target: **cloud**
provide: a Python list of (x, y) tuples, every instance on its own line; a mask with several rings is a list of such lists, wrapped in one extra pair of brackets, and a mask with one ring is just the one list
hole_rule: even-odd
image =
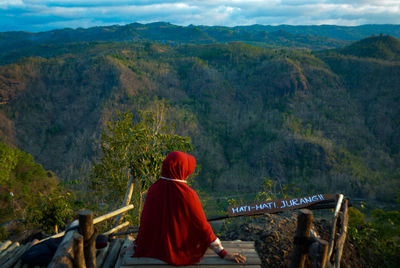
[(88, 27), (115, 24), (125, 24), (135, 22), (145, 23), (159, 21), (165, 21), (180, 25), (224, 25), (228, 26), (257, 24), (269, 24), (273, 25), (284, 24), (302, 25), (317, 24), (355, 25), (366, 24), (400, 24), (400, 0), (394, 0), (260, 0), (134, 0), (94, 0), (90, 1), (72, 0), (0, 0), (0, 31), (18, 30), (41, 31), (57, 28), (75, 27)]

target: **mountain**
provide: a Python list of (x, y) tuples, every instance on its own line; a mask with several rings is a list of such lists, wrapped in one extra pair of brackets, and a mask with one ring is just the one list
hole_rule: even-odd
[(367, 57), (386, 60), (400, 60), (399, 56), (400, 54), (400, 40), (392, 36), (388, 35), (380, 35), (378, 36), (373, 36), (354, 43), (354, 44), (339, 50), (340, 53), (346, 55), (352, 55), (358, 57)]
[[(400, 64), (398, 60), (397, 38), (379, 36), (385, 53), (355, 55), (361, 47), (376, 49), (372, 37), (341, 49), (312, 52), (308, 50), (255, 46), (240, 42), (168, 45), (161, 42), (98, 42), (50, 43), (15, 49), (2, 55), (0, 70), (0, 134), (34, 156), (36, 160), (65, 180), (87, 180), (92, 163), (98, 157), (100, 134), (108, 120), (114, 119), (118, 110), (135, 112), (152, 106), (155, 100), (164, 99), (170, 107), (166, 120), (174, 124), (177, 134), (192, 137), (195, 155), (202, 168), (197, 180), (201, 188), (209, 192), (259, 192), (262, 181), (267, 177), (274, 182), (277, 189), (287, 184), (292, 191), (298, 189), (303, 193), (328, 192), (341, 192), (347, 195), (392, 202), (398, 193), (399, 181), (399, 134)], [(146, 25), (136, 24), (128, 26), (141, 34), (154, 28), (176, 35), (184, 28), (198, 40), (207, 40), (202, 27), (181, 27), (163, 23)], [(293, 35), (285, 32), (260, 34), (267, 40), (284, 36), (288, 41)], [(211, 31), (221, 31), (228, 35), (227, 29), (214, 27)], [(232, 37), (240, 33), (232, 29)]]
[(271, 32), (280, 30), (294, 34), (299, 34), (316, 36), (330, 38), (340, 40), (356, 41), (370, 36), (376, 34), (385, 34), (394, 36), (400, 39), (400, 30), (399, 25), (383, 24), (369, 24), (371, 25), (349, 26), (323, 25), (309, 25), (305, 26), (285, 25), (276, 25), (278, 26), (264, 25), (238, 26), (233, 28), (254, 30), (255, 31), (264, 31)]
[(400, 38), (400, 27), (396, 25), (365, 25), (354, 27), (332, 26), (328, 25), (316, 26), (291, 26), (287, 25), (271, 26), (258, 25), (230, 27), (214, 26), (198, 26), (190, 25), (185, 27), (163, 22), (144, 24), (134, 23), (121, 26), (119, 25), (96, 27), (85, 29), (81, 28), (73, 29), (69, 28), (36, 33), (24, 32), (0, 32), (0, 58), (8, 53), (25, 48), (24, 56), (31, 53), (32, 46), (39, 46), (49, 45), (53, 46), (58, 44), (84, 42), (157, 42), (171, 45), (223, 43), (238, 41), (244, 42), (263, 47), (279, 47), (283, 46), (305, 48), (315, 50), (344, 47), (352, 41), (356, 41), (374, 34), (389, 34)]

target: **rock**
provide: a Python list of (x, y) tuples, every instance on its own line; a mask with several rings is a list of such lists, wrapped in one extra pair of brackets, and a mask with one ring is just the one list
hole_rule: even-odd
[[(297, 226), (297, 213), (289, 212), (278, 214), (268, 214), (254, 218), (249, 222), (236, 227), (233, 223), (220, 237), (221, 240), (234, 240), (239, 239), (245, 241), (255, 241), (255, 247), (262, 261), (262, 267), (287, 267), (290, 263), (290, 257), (293, 247), (293, 242)], [(360, 256), (353, 244), (346, 240), (341, 266), (347, 265), (347, 267), (367, 267)], [(329, 240), (330, 230), (330, 223), (326, 220), (314, 220), (314, 228), (323, 239)]]

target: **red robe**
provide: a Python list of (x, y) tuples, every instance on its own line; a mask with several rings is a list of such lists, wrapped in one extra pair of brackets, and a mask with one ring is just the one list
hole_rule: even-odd
[[(133, 257), (147, 257), (156, 258), (173, 265), (191, 265), (199, 262), (210, 244), (216, 239), (211, 227), (207, 221), (196, 192), (194, 191), (183, 182), (164, 179), (160, 178), (149, 188), (142, 213), (141, 218), (141, 222), (138, 235), (136, 239), (136, 248)], [(163, 162), (162, 171), (162, 177), (172, 179), (184, 180), (194, 171), (195, 165), (195, 158), (187, 154), (180, 152), (171, 152)]]

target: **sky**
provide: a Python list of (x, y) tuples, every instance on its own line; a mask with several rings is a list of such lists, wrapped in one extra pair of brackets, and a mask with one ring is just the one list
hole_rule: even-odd
[(77, 0), (0, 0), (0, 32), (21, 30), (35, 32), (64, 28), (85, 28), (118, 24), (123, 25), (135, 22), (146, 23), (161, 21), (184, 26), (191, 25), (209, 25), (230, 26), (260, 24), (271, 25), (288, 24), (293, 25), (319, 25), (324, 24), (353, 26), (367, 24), (400, 24), (400, 0), (189, 0), (185, 1), (173, 0), (116, 0), (112, 1), (98, 0), (85, 1)]

